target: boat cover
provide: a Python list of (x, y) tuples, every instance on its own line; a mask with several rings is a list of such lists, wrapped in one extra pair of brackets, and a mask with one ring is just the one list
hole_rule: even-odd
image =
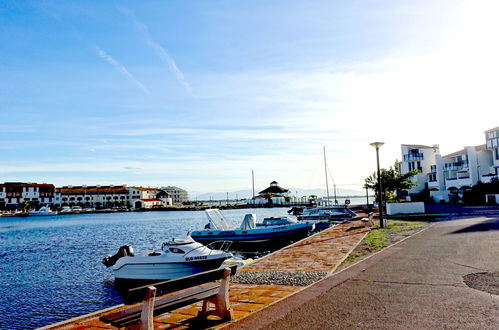
[(253, 229), (256, 228), (256, 215), (254, 214), (246, 214), (243, 221), (241, 225), (241, 229), (245, 230), (249, 229)]

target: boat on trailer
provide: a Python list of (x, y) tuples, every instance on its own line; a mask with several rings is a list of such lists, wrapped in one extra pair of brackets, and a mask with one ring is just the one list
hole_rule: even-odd
[(200, 243), (195, 242), (191, 237), (181, 239), (175, 238), (170, 241), (164, 242), (160, 250), (152, 250), (146, 251), (139, 255), (135, 255), (132, 247), (127, 245), (122, 246), (116, 254), (107, 256), (102, 261), (106, 267), (112, 267), (115, 278), (115, 286), (120, 287), (126, 287), (135, 286), (142, 283), (154, 282), (172, 279), (190, 275), (209, 270), (219, 268), (225, 260), (232, 257), (231, 253), (227, 251), (231, 242), (224, 241), (214, 242), (210, 245), (206, 246)]
[(224, 240), (232, 242), (231, 249), (241, 251), (264, 251), (270, 248), (279, 248), (304, 238), (307, 237), (314, 228), (314, 224), (301, 222), (285, 217), (275, 218), (266, 218), (260, 223), (256, 223), (256, 214), (246, 214), (240, 228), (235, 228), (229, 225), (226, 219), (219, 209), (209, 209), (205, 211), (209, 222), (203, 230), (195, 230), (190, 232), (190, 236), (196, 241), (206, 244), (219, 240)]

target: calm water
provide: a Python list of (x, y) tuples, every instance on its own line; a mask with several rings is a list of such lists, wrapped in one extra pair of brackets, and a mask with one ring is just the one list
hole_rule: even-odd
[[(196, 211), (177, 212), (135, 212), (19, 218), (0, 218), (0, 329), (31, 329), (51, 324), (118, 304), (123, 301), (113, 286), (113, 276), (111, 271), (101, 264), (102, 258), (108, 254), (114, 254), (120, 246), (125, 244), (132, 245), (137, 252), (154, 247), (160, 248), (162, 242), (173, 237), (185, 237), (188, 231), (204, 227), (207, 222), (204, 212)], [(229, 221), (236, 226), (240, 224), (245, 214), (255, 213), (257, 218), (286, 215), (289, 208), (273, 208), (271, 209), (251, 209), (222, 211)]]

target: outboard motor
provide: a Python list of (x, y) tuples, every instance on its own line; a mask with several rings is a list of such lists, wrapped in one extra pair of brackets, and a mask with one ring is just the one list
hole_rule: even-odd
[(131, 246), (125, 245), (119, 248), (118, 252), (114, 255), (109, 255), (103, 258), (102, 262), (106, 267), (110, 267), (114, 265), (121, 257), (128, 256), (134, 256), (133, 248)]

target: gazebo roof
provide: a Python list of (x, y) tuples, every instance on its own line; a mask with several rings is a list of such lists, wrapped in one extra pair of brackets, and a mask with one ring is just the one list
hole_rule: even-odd
[(283, 188), (277, 185), (279, 184), (275, 181), (273, 181), (268, 188), (265, 189), (259, 192), (259, 194), (266, 194), (268, 193), (272, 194), (285, 193), (289, 191), (289, 190)]

